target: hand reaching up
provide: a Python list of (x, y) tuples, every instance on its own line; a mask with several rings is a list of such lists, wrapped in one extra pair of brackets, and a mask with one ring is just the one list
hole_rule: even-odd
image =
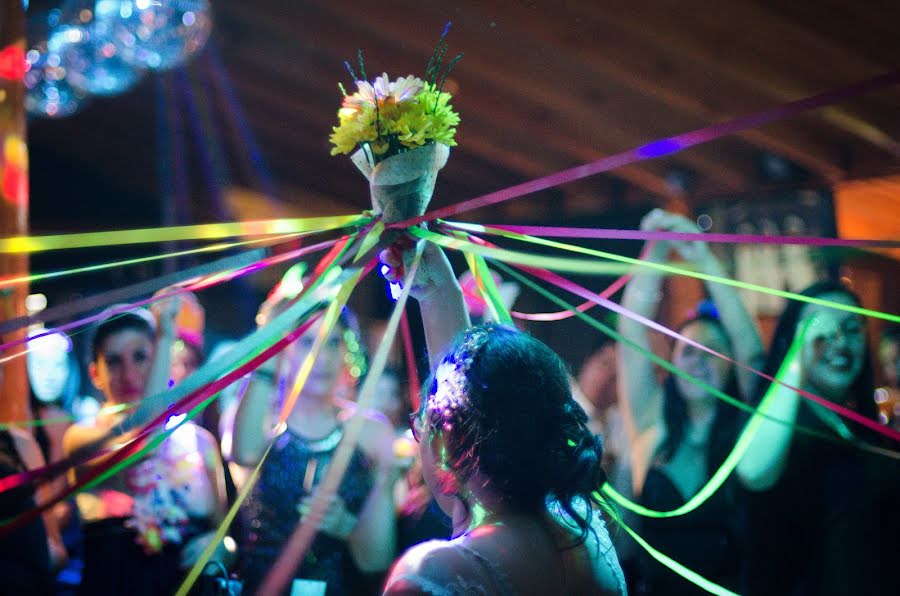
[[(411, 296), (420, 302), (438, 300), (442, 292), (451, 287), (458, 284), (449, 261), (443, 251), (433, 243), (426, 242), (421, 259), (410, 289)], [(387, 280), (393, 283), (403, 283), (407, 271), (414, 258), (416, 243), (406, 235), (379, 254), (380, 260), (387, 268), (384, 275)]]

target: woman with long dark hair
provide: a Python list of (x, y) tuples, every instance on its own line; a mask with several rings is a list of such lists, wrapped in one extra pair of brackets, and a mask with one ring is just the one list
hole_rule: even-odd
[[(412, 291), (420, 305), (433, 373), (419, 411), (411, 417), (411, 425), (419, 443), (425, 480), (443, 510), (453, 519), (453, 538), (423, 543), (407, 551), (394, 566), (384, 594), (498, 594), (625, 594), (624, 580), (602, 516), (603, 501), (596, 494), (606, 478), (599, 461), (603, 450), (587, 428), (587, 416), (572, 397), (568, 372), (560, 358), (543, 343), (514, 328), (494, 324), (470, 327), (461, 291), (448, 261), (439, 248), (428, 244)], [(381, 256), (393, 269), (395, 279), (401, 263), (387, 251)]]
[[(698, 492), (724, 460), (733, 445), (739, 422), (738, 411), (690, 380), (671, 375), (659, 383), (651, 360), (628, 346), (619, 347), (619, 396), (631, 440), (632, 480), (635, 497), (647, 508), (667, 511), (679, 507)], [(698, 509), (684, 516), (659, 520), (643, 519), (642, 534), (653, 546), (711, 580), (735, 589), (739, 581), (739, 552), (741, 525), (735, 511), (738, 493), (729, 482)], [(677, 330), (687, 338), (756, 368), (762, 360), (762, 342), (750, 316), (733, 287), (710, 282), (705, 285), (714, 303), (680, 325)], [(683, 342), (675, 343), (670, 361), (677, 367), (707, 385), (740, 399), (749, 394), (755, 380), (726, 361)], [(650, 268), (637, 268), (624, 293), (623, 306), (647, 318), (655, 318), (661, 298), (662, 273)], [(644, 594), (699, 594), (700, 589), (648, 557), (640, 559), (640, 577), (635, 586)], [(672, 250), (703, 272), (718, 276), (724, 275), (721, 265), (704, 242), (657, 242), (648, 248), (647, 259), (652, 262), (664, 262)], [(684, 217), (656, 209), (642, 220), (642, 229), (699, 233), (699, 229)], [(651, 349), (647, 326), (623, 316), (618, 323), (621, 334), (647, 350)]]
[[(745, 591), (749, 594), (881, 594), (897, 587), (886, 566), (895, 561), (897, 529), (896, 505), (900, 496), (900, 468), (896, 460), (854, 449), (848, 444), (859, 440), (876, 441), (872, 432), (811, 401), (783, 385), (762, 383), (757, 397), (772, 391), (766, 413), (777, 420), (765, 419), (736, 472), (750, 492), (748, 496), (748, 540)], [(859, 315), (825, 306), (791, 301), (780, 316), (764, 371), (773, 376), (781, 370), (780, 380), (854, 410), (873, 421), (877, 415), (873, 394), (873, 370), (864, 321)], [(857, 307), (860, 300), (842, 284), (822, 281), (804, 290), (803, 295)], [(820, 431), (847, 442), (841, 445), (794, 432), (794, 424)]]

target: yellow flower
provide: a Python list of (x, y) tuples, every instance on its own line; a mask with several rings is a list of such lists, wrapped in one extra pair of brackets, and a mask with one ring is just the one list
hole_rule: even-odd
[(450, 104), (451, 94), (437, 91), (435, 86), (412, 76), (402, 77), (391, 83), (387, 74), (381, 74), (372, 85), (365, 81), (357, 81), (358, 93), (345, 97), (339, 113), (339, 125), (334, 128), (330, 140), (334, 146), (331, 151), (332, 155), (351, 153), (359, 145), (368, 144), (374, 155), (383, 159), (401, 151), (403, 147), (412, 148), (431, 142), (440, 142), (450, 146), (456, 146), (454, 139), (459, 117)]

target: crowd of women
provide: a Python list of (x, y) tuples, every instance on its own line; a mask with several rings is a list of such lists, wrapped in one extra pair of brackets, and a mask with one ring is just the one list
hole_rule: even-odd
[[(875, 594), (896, 592), (891, 571), (900, 490), (896, 446), (800, 395), (809, 392), (876, 420), (875, 384), (864, 319), (826, 304), (860, 305), (855, 295), (843, 285), (822, 281), (803, 292), (828, 303), (788, 302), (767, 351), (754, 321), (731, 286), (707, 282), (708, 303), (675, 328), (686, 339), (673, 344), (670, 362), (686, 375), (662, 375), (638, 348), (652, 350), (648, 328), (627, 317), (618, 321), (623, 345), (602, 341), (577, 378), (551, 348), (520, 329), (494, 323), (471, 324), (462, 289), (443, 251), (428, 244), (409, 288), (421, 310), (430, 374), (406, 430), (397, 383), (380, 385), (382, 412), (361, 410), (354, 400), (358, 375), (348, 374), (361, 348), (353, 315), (344, 309), (282, 425), (276, 417), (323, 324), (316, 321), (294, 342), (228, 391), (204, 418), (186, 424), (173, 416), (165, 426), (176, 430), (139, 461), (0, 539), (4, 587), (17, 593), (172, 594), (212, 540), (218, 542), (196, 593), (257, 592), (299, 523), (316, 523), (317, 536), (296, 567), (284, 594), (691, 594), (703, 591), (629, 540), (626, 524), (656, 549), (721, 586), (745, 594)], [(165, 413), (168, 402), (152, 399), (190, 375), (203, 361), (202, 337), (178, 329), (179, 300), (167, 299), (150, 311), (137, 309), (102, 318), (94, 329), (87, 375), (101, 397), (99, 405), (78, 394), (70, 340), (61, 332), (42, 336), (29, 355), (34, 415), (49, 421), (65, 410), (79, 420), (61, 433), (58, 424), (0, 431), (2, 476), (40, 467), (47, 461), (155, 439), (138, 434), (143, 424)], [(647, 508), (669, 512), (691, 500), (726, 460), (750, 415), (717, 398), (718, 391), (754, 407), (764, 399), (772, 405), (735, 471), (709, 499), (685, 515), (658, 519), (633, 517), (600, 493), (605, 481)], [(622, 296), (621, 306), (652, 319), (665, 297), (662, 276), (653, 268), (636, 268)], [(704, 242), (659, 242), (647, 247), (645, 259), (659, 263), (674, 256), (715, 277), (725, 272)], [(15, 517), (66, 486), (63, 479), (0, 494), (3, 518)], [(698, 232), (688, 219), (655, 209), (642, 222), (646, 230)], [(336, 492), (316, 493), (346, 440), (353, 440), (352, 453)], [(389, 281), (402, 281), (414, 251), (394, 248), (381, 253)], [(256, 323), (264, 325), (285, 311), (294, 296), (280, 287), (264, 302)], [(238, 518), (222, 541), (215, 534), (235, 494), (252, 481)], [(78, 482), (104, 461), (102, 456), (71, 470), (69, 482)], [(325, 498), (324, 515), (311, 516), (313, 500)], [(348, 432), (352, 420), (362, 420), (359, 434)], [(780, 381), (768, 382), (752, 368)]]

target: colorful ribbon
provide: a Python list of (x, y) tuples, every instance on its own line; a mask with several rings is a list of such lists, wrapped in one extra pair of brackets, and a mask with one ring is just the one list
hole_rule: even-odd
[[(889, 321), (900, 324), (900, 316), (851, 305), (843, 304), (818, 298), (739, 281), (695, 271), (682, 267), (622, 256), (611, 253), (515, 233), (474, 224), (455, 224), (455, 226), (475, 234), (480, 232), (545, 246), (653, 269), (675, 275), (680, 275), (786, 298)], [(552, 266), (542, 265), (543, 262), (553, 264), (552, 257), (534, 257), (532, 266), (563, 271), (567, 271), (574, 263)], [(496, 257), (508, 262), (519, 263), (524, 261), (521, 253), (500, 249)], [(418, 228), (414, 228), (409, 231), (414, 235), (432, 233)], [(572, 271), (578, 273), (592, 273), (593, 266), (588, 265), (584, 271)], [(439, 241), (444, 246), (453, 247), (452, 240)], [(484, 246), (476, 250), (486, 251)]]
[(370, 221), (368, 217), (358, 214), (338, 216), (268, 220), (248, 222), (223, 223), (113, 231), (40, 236), (25, 236), (0, 239), (0, 253), (23, 254), (52, 250), (162, 242), (189, 240), (208, 240), (239, 236), (279, 235), (324, 231), (364, 225)]
[[(486, 224), (486, 227), (527, 235), (546, 237), (655, 241), (698, 241), (710, 243), (746, 243), (750, 244), (803, 245), (822, 247), (851, 247), (858, 248), (881, 247), (900, 247), (900, 241), (884, 239), (846, 239), (802, 236), (790, 236), (691, 232), (628, 230), (597, 228), (582, 228), (549, 226), (501, 225)], [(454, 222), (442, 222), (452, 227)]]
[(892, 86), (900, 82), (900, 68), (887, 73), (799, 100), (783, 104), (752, 114), (660, 140), (586, 164), (565, 170), (429, 212), (424, 215), (390, 225), (394, 228), (408, 228), (423, 222), (455, 216), (468, 211), (493, 205), (526, 195), (558, 186), (627, 165), (671, 154), (722, 137), (790, 117), (865, 93)]

